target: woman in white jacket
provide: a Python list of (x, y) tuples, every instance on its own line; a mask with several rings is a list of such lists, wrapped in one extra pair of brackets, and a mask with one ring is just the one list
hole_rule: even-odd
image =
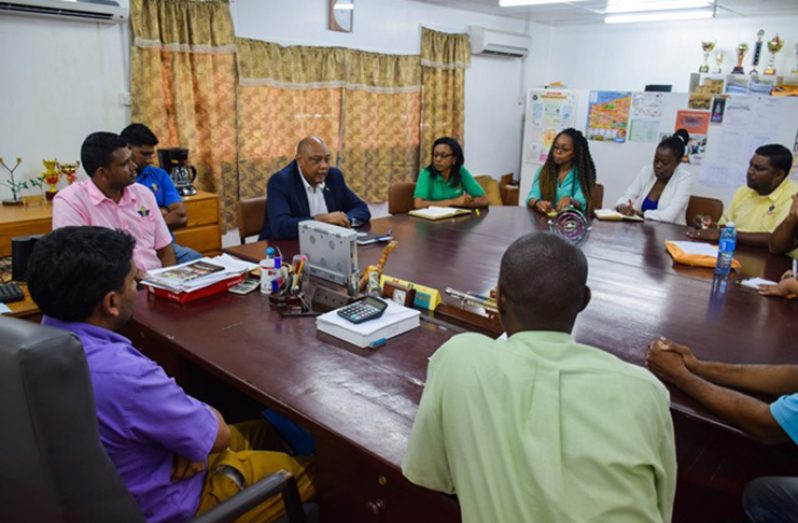
[(637, 215), (647, 219), (686, 225), (685, 213), (692, 191), (694, 176), (683, 167), (681, 163), (690, 134), (684, 129), (678, 129), (675, 134), (663, 140), (657, 147), (653, 163), (644, 167), (616, 204), (616, 211), (626, 215)]

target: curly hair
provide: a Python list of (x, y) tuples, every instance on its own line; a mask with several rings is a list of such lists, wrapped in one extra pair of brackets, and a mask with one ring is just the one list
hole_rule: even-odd
[(540, 171), (539, 184), (542, 200), (555, 202), (559, 170), (554, 161), (553, 151), (555, 143), (560, 136), (566, 135), (572, 138), (574, 145), (574, 155), (573, 164), (582, 192), (585, 196), (587, 208), (582, 210), (586, 216), (591, 216), (593, 210), (592, 195), (596, 180), (596, 169), (588, 147), (587, 140), (580, 131), (572, 128), (567, 128), (558, 133), (551, 145), (547, 159)]

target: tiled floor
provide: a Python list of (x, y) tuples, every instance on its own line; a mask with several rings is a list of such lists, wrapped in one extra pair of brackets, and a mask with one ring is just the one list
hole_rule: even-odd
[[(368, 205), (372, 215), (372, 219), (388, 216), (388, 206), (386, 201), (382, 203), (370, 204)], [(222, 236), (222, 244), (223, 248), (231, 247), (239, 244), (239, 238), (237, 228), (229, 231)]]

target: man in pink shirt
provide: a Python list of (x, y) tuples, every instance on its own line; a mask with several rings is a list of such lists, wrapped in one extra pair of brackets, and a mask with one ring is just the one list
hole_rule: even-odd
[(53, 202), (53, 229), (73, 225), (79, 226), (92, 225), (127, 231), (136, 241), (133, 258), (139, 274), (154, 269), (176, 264), (171, 235), (150, 189), (136, 183), (136, 166), (131, 159), (131, 153), (125, 141), (116, 134), (108, 132), (96, 132), (86, 137), (81, 148), (81, 161), (90, 179), (82, 182), (73, 184), (58, 192)]

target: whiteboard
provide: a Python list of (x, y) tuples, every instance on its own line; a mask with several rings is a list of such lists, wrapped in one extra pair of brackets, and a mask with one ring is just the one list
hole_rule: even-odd
[[(722, 123), (709, 123), (705, 148), (699, 165), (686, 165), (688, 170), (699, 175), (693, 190), (694, 195), (718, 198), (728, 205), (736, 188), (744, 184), (748, 161), (757, 147), (766, 143), (781, 143), (793, 152), (794, 160), (791, 178), (796, 179), (795, 157), (798, 153), (798, 97), (785, 97), (729, 95)], [(597, 169), (597, 182), (604, 185), (604, 207), (612, 207), (643, 166), (651, 163), (659, 140), (650, 143), (629, 141), (623, 143), (604, 141), (589, 141), (590, 151)], [(533, 96), (547, 91), (542, 89), (530, 89), (527, 93), (525, 115), (519, 205), (524, 205), (536, 171), (543, 163), (531, 150), (540, 150), (540, 144), (535, 145), (532, 140), (542, 133), (534, 127), (531, 113)], [(689, 93), (662, 93), (662, 102), (658, 128), (660, 135), (674, 133), (678, 110), (688, 110)], [(575, 100), (575, 128), (585, 132), (589, 107), (590, 90), (558, 90), (572, 95)]]

